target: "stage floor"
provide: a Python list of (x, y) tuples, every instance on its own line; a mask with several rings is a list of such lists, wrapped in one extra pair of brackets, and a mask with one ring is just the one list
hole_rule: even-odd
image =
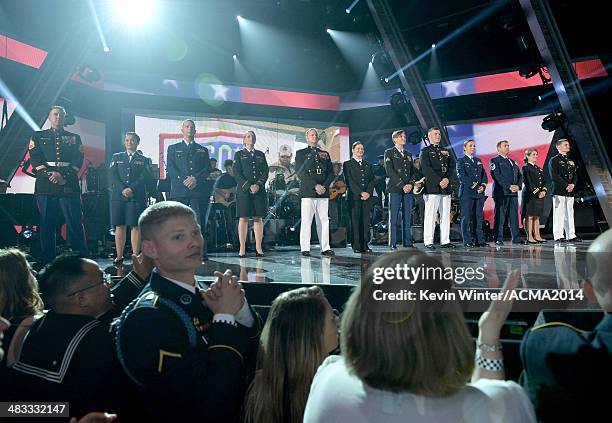
[[(462, 282), (461, 287), (500, 288), (507, 274), (514, 269), (521, 269), (523, 288), (554, 288), (577, 289), (584, 278), (586, 254), (590, 241), (575, 244), (555, 243), (549, 240), (547, 244), (533, 245), (514, 245), (507, 243), (503, 246), (496, 246), (492, 243), (487, 248), (466, 248), (458, 244), (456, 249), (438, 249), (425, 252), (440, 259), (444, 266), (455, 268), (459, 267), (477, 269), (484, 274), (484, 278)], [(334, 248), (336, 255), (330, 258), (321, 255), (318, 246), (313, 245), (311, 251), (312, 257), (302, 257), (298, 246), (278, 247), (265, 253), (265, 258), (255, 258), (253, 253), (242, 259), (238, 258), (236, 253), (210, 253), (208, 260), (199, 268), (197, 274), (207, 279), (215, 270), (224, 271), (229, 268), (242, 281), (261, 283), (277, 282), (303, 284), (355, 285), (361, 280), (362, 255), (353, 253), (351, 248)], [(373, 253), (369, 254), (368, 261), (373, 262), (379, 255), (391, 253), (387, 246), (373, 246)], [(97, 260), (104, 269), (113, 265), (111, 260)], [(126, 260), (123, 272), (129, 271), (131, 262)], [(425, 251), (423, 244), (415, 244), (418, 250)]]

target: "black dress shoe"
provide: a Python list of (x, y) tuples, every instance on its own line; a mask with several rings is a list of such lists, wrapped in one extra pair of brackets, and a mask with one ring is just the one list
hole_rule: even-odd
[(393, 250), (397, 250), (397, 246), (395, 245), (393, 245), (389, 247), (391, 248), (389, 249)]
[(246, 258), (246, 254), (242, 255), (239, 254), (238, 257), (242, 259), (242, 258)]
[(528, 245), (538, 245), (539, 243), (539, 242), (534, 240), (534, 241), (527, 240), (526, 242), (525, 240), (525, 244)]
[(547, 241), (545, 240), (536, 240), (536, 242), (540, 244), (547, 243)]
[(455, 245), (449, 242), (450, 243), (444, 244), (443, 243), (440, 247), (444, 249), (455, 249), (456, 247)]
[(329, 250), (323, 251), (321, 254), (325, 256), (332, 257), (330, 256), (335, 256), (335, 254), (331, 249)]
[(504, 244), (504, 242), (500, 240), (496, 240), (498, 241), (495, 241), (495, 244), (499, 246), (503, 246)]
[(310, 257), (311, 255), (312, 254), (308, 251), (303, 251), (301, 252), (302, 256), (306, 257)]
[(266, 256), (265, 255), (263, 252), (261, 253), (256, 252), (255, 256), (258, 258), (262, 258)]
[(476, 243), (475, 246), (478, 247), (488, 247), (489, 245), (489, 244), (485, 242), (486, 243)]
[(403, 245), (403, 248), (414, 248), (414, 245), (413, 244), (409, 244), (407, 245)]
[(567, 241), (563, 238), (559, 238), (561, 239), (555, 239), (554, 242), (559, 243), (563, 243)]
[(434, 251), (436, 249), (434, 245), (432, 244), (427, 244), (429, 245), (425, 245), (425, 249), (427, 250)]
[(577, 243), (582, 242), (582, 239), (578, 237), (575, 237), (566, 241), (567, 242)]
[(113, 265), (116, 266), (122, 266), (124, 261), (124, 259), (122, 256), (121, 258), (117, 258), (114, 260), (113, 261)]
[(475, 247), (475, 244), (471, 243), (466, 243), (465, 242), (464, 247), (468, 248), (472, 248)]

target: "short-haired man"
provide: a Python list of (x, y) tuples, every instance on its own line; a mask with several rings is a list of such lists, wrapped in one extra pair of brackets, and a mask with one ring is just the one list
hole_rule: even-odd
[[(522, 379), (522, 383), (535, 407), (539, 421), (546, 422), (569, 421), (598, 421), (609, 400), (609, 389), (605, 388), (612, 377), (612, 277), (612, 228), (597, 237), (589, 247), (586, 259), (589, 276), (583, 283), (582, 291), (590, 302), (599, 305), (604, 312), (603, 318), (592, 331), (586, 331), (572, 326), (565, 322), (550, 322), (535, 326), (524, 335), (521, 345), (520, 354), (524, 371)], [(566, 312), (571, 319), (571, 311)], [(576, 404), (585, 404), (577, 408)]]
[(56, 227), (59, 222), (59, 214), (63, 214), (67, 227), (67, 235), (73, 251), (86, 254), (87, 250), (84, 232), (81, 217), (81, 195), (78, 173), (83, 163), (84, 156), (82, 143), (79, 135), (64, 130), (66, 111), (62, 106), (52, 106), (47, 117), (52, 128), (35, 132), (29, 143), (29, 151), (31, 164), (36, 173), (35, 196), (40, 215), (40, 232), (43, 264), (53, 260), (56, 255)]
[[(577, 168), (575, 162), (568, 157), (568, 153), (571, 148), (568, 139), (559, 139), (555, 144), (558, 151), (558, 154), (551, 158), (548, 164), (549, 173), (553, 186), (553, 236), (555, 242), (581, 242), (582, 240), (576, 236), (575, 230), (574, 213), (574, 197), (577, 180)], [(565, 231), (565, 239), (563, 236)]]
[[(206, 231), (212, 184), (208, 183), (207, 179), (211, 171), (211, 166), (208, 149), (195, 141), (196, 126), (193, 120), (187, 119), (182, 122), (181, 129), (183, 139), (180, 143), (169, 145), (167, 155), (167, 173), (171, 183), (170, 199), (177, 201), (189, 206), (194, 210), (203, 231)], [(206, 257), (206, 245), (204, 245), (204, 257)]]
[(450, 241), (450, 213), (452, 188), (451, 179), (455, 170), (455, 160), (452, 154), (447, 149), (440, 147), (441, 137), (441, 130), (436, 127), (431, 127), (426, 134), (431, 144), (422, 149), (420, 156), (421, 171), (425, 178), (425, 191), (423, 196), (425, 204), (423, 233), (425, 248), (429, 250), (434, 250), (434, 234), (436, 222), (436, 213), (440, 213), (440, 240), (441, 248), (456, 248)]
[(516, 162), (508, 156), (510, 150), (510, 146), (508, 140), (502, 140), (497, 143), (497, 149), (498, 155), (491, 159), (489, 167), (491, 175), (493, 179), (493, 198), (495, 203), (494, 220), (494, 236), (496, 245), (504, 245), (503, 240), (504, 224), (507, 217), (508, 218), (513, 245), (522, 243), (519, 227), (518, 208), (518, 193), (523, 182), (522, 174)]
[(299, 191), (301, 199), (301, 215), (300, 240), (301, 252), (303, 256), (310, 256), (310, 244), (312, 220), (316, 215), (316, 227), (322, 255), (329, 256), (334, 255), (329, 243), (329, 187), (334, 179), (334, 175), (332, 163), (329, 153), (317, 147), (319, 134), (315, 128), (311, 128), (306, 131), (305, 135), (308, 146), (296, 152), (296, 172), (301, 183)]
[(385, 159), (385, 168), (388, 179), (386, 192), (389, 199), (389, 223), (388, 225), (389, 247), (393, 250), (397, 249), (397, 222), (400, 210), (402, 211), (402, 243), (404, 247), (413, 247), (412, 228), (412, 218), (413, 198), (412, 191), (414, 184), (414, 171), (412, 155), (410, 152), (404, 149), (406, 142), (406, 136), (404, 130), (397, 130), (392, 133), (393, 147), (386, 150), (384, 155)]
[(207, 289), (196, 280), (195, 273), (202, 261), (203, 243), (201, 231), (192, 209), (178, 202), (168, 201), (151, 205), (140, 215), (139, 224), (144, 254), (152, 259), (155, 266), (148, 285), (138, 299), (127, 307), (117, 325), (117, 350), (123, 366), (130, 378), (140, 386), (146, 399), (146, 408), (151, 411), (150, 421), (233, 421), (239, 414), (246, 386), (247, 375), (245, 362), (250, 358), (249, 351), (255, 349), (260, 325), (259, 319), (246, 302), (241, 286), (228, 270), (224, 275), (216, 271), (217, 280)]
[(70, 401), (70, 415), (82, 416), (89, 412), (99, 410), (118, 412), (129, 421), (128, 411), (134, 404), (127, 404), (127, 398), (134, 397), (115, 353), (114, 337), (110, 328), (110, 314), (113, 308), (108, 281), (96, 262), (73, 255), (64, 255), (57, 258), (45, 267), (39, 275), (39, 284), (48, 312), (22, 322), (13, 335), (6, 365), (11, 369), (3, 376), (2, 385), (11, 388), (1, 394), (3, 400), (20, 401)]

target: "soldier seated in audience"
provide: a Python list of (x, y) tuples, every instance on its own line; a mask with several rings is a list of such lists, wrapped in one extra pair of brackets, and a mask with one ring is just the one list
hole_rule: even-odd
[(536, 409), (538, 419), (543, 422), (576, 421), (600, 421), (607, 407), (610, 392), (605, 388), (612, 379), (612, 313), (612, 280), (609, 275), (612, 271), (612, 228), (598, 237), (589, 247), (587, 255), (587, 263), (589, 278), (583, 283), (583, 292), (591, 302), (599, 304), (605, 313), (603, 318), (593, 331), (585, 331), (563, 322), (551, 322), (536, 326), (526, 333), (521, 343), (521, 358), (524, 370), (522, 377), (522, 382)]
[(129, 385), (116, 358), (113, 336), (109, 321), (103, 317), (113, 308), (107, 279), (94, 261), (71, 255), (65, 255), (57, 258), (44, 269), (39, 276), (39, 283), (48, 312), (41, 316), (36, 316), (29, 326), (19, 326), (13, 335), (6, 359), (6, 364), (9, 368), (3, 378), (1, 386), (10, 388), (0, 394), (4, 401), (55, 401), (70, 402), (70, 415), (80, 417), (93, 410), (106, 410), (121, 413), (129, 422), (128, 399), (133, 406), (134, 400), (126, 389)]
[(146, 421), (215, 422), (230, 422), (239, 415), (243, 403), (249, 365), (257, 345), (260, 321), (246, 301), (240, 284), (228, 270), (224, 275), (216, 271), (217, 280), (207, 289), (194, 279), (196, 270), (202, 263), (203, 239), (194, 211), (189, 207), (174, 201), (153, 204), (140, 215), (139, 226), (142, 239), (142, 251), (154, 261), (155, 269), (149, 279), (149, 284), (137, 300), (125, 309), (116, 326), (118, 356), (127, 375), (138, 385), (145, 400), (146, 409), (151, 415)]

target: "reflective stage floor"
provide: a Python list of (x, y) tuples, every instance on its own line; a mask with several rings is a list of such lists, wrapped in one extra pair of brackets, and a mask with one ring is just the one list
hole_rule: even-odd
[[(507, 242), (503, 247), (492, 244), (484, 248), (466, 248), (458, 243), (456, 249), (437, 249), (425, 253), (437, 257), (446, 267), (471, 269), (484, 274), (484, 278), (463, 281), (461, 287), (488, 288), (500, 288), (507, 274), (514, 269), (520, 269), (523, 288), (556, 288), (577, 289), (584, 278), (586, 254), (590, 241), (574, 244), (554, 243), (550, 240), (547, 244), (533, 245), (513, 245)], [(350, 247), (334, 249), (336, 256), (329, 258), (321, 255), (318, 246), (313, 245), (311, 251), (312, 257), (302, 257), (298, 246), (280, 247), (267, 251), (264, 258), (255, 258), (253, 253), (242, 259), (238, 258), (237, 253), (217, 253), (209, 254), (208, 260), (202, 264), (197, 273), (205, 278), (210, 277), (215, 270), (224, 271), (229, 268), (242, 281), (261, 283), (275, 282), (305, 284), (354, 285), (360, 282), (361, 274), (362, 255), (354, 253)], [(373, 253), (369, 254), (368, 261), (372, 262), (381, 255), (392, 253), (387, 246), (373, 246)], [(111, 260), (97, 260), (103, 268), (113, 265)], [(129, 271), (130, 261), (126, 260), (123, 272)], [(418, 250), (425, 251), (423, 244), (415, 244)]]

